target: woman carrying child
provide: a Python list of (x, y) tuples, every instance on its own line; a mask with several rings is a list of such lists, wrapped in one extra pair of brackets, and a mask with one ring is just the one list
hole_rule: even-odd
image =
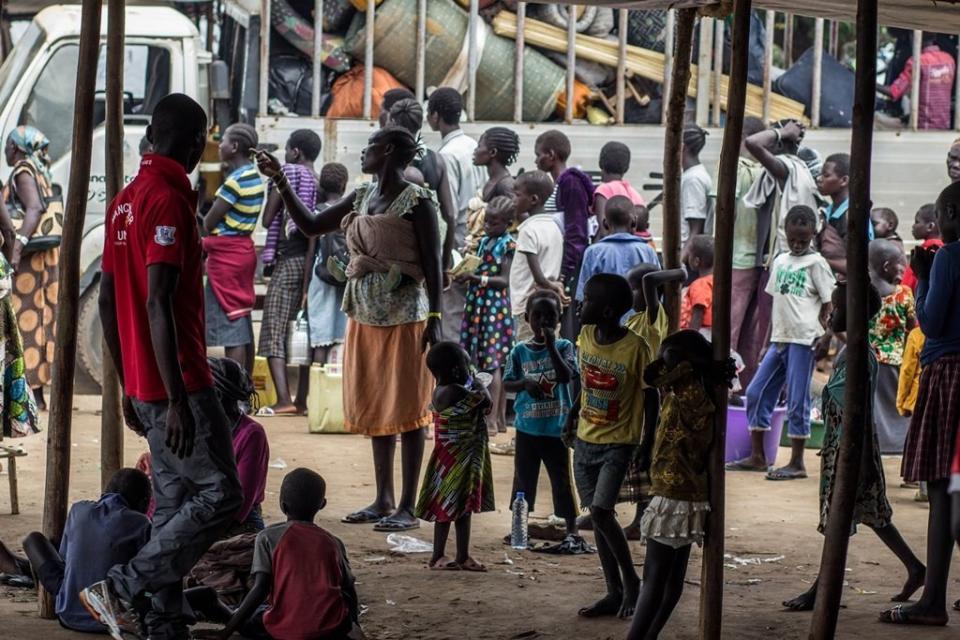
[(516, 241), (507, 231), (513, 220), (513, 200), (499, 195), (488, 204), (483, 223), (484, 234), (479, 243), (477, 254), (481, 262), (475, 272), (458, 275), (455, 281), (467, 284), (466, 301), (459, 343), (467, 352), (473, 365), (480, 371), (490, 373), (493, 377), (490, 388), (493, 404), (493, 417), (497, 431), (506, 432), (506, 398), (502, 384), (502, 368), (513, 347), (513, 321), (508, 290), (510, 269), (516, 249)]
[(473, 162), (475, 166), (487, 168), (488, 179), (475, 198), (470, 199), (467, 222), (468, 233), (462, 249), (466, 253), (472, 253), (477, 250), (480, 239), (484, 232), (484, 211), (494, 199), (501, 196), (512, 199), (514, 190), (514, 178), (509, 169), (516, 159), (520, 149), (519, 136), (512, 130), (505, 127), (492, 127), (482, 134), (474, 151)]
[[(925, 573), (924, 565), (913, 553), (892, 522), (892, 509), (886, 495), (885, 479), (877, 430), (871, 429), (864, 439), (864, 451), (851, 527), (851, 535), (855, 533), (857, 524), (863, 524), (871, 528), (904, 565), (908, 573), (908, 578), (901, 592), (891, 599), (895, 602), (906, 602), (923, 584)], [(825, 432), (821, 453), (820, 498), (820, 520), (817, 531), (826, 532), (837, 474), (837, 469), (843, 426), (847, 368), (846, 351), (841, 351), (834, 364), (834, 369), (822, 393), (822, 410)], [(830, 316), (830, 329), (836, 334), (844, 334), (846, 330), (846, 283), (839, 283), (832, 295), (832, 312)], [(782, 603), (785, 607), (797, 611), (813, 610), (820, 577), (802, 595)], [(878, 363), (873, 351), (868, 351), (871, 402), (868, 406), (869, 415), (875, 412), (874, 405), (878, 388)], [(868, 313), (872, 319), (882, 310), (881, 297), (875, 287), (871, 286), (868, 299)], [(867, 419), (867, 427), (873, 426), (872, 420)]]
[(683, 330), (662, 340), (659, 359), (648, 366), (644, 374), (645, 382), (659, 389), (662, 395), (659, 427), (646, 429), (639, 456), (641, 466), (649, 468), (651, 480), (651, 500), (641, 520), (641, 530), (647, 542), (642, 587), (628, 634), (628, 640), (650, 640), (658, 637), (681, 597), (692, 543), (702, 544), (706, 519), (710, 510), (707, 468), (713, 433), (713, 406), (709, 389), (721, 380), (729, 383), (734, 374), (733, 362), (718, 363), (713, 360), (711, 343), (695, 330)]
[[(471, 514), (494, 511), (493, 479), (485, 414), (491, 410), (491, 399), (485, 388), (470, 373), (471, 369), (468, 354), (454, 342), (439, 342), (427, 353), (427, 365), (437, 382), (432, 401), (435, 432), (435, 446), (427, 465), (415, 513), (418, 518), (434, 522), (434, 552), (429, 564), (431, 569), (444, 570), (486, 571), (485, 567), (469, 555)], [(451, 561), (444, 554), (451, 523), (456, 523), (456, 557)]]
[[(432, 383), (423, 355), (425, 349), (441, 340), (441, 232), (433, 193), (405, 179), (405, 171), (418, 152), (417, 140), (408, 130), (392, 126), (373, 132), (362, 155), (362, 171), (377, 175), (377, 182), (365, 184), (319, 213), (307, 208), (291, 188), (277, 161), (265, 153), (257, 154), (261, 171), (275, 182), (287, 210), (303, 233), (319, 236), (344, 228), (350, 253), (343, 307), (349, 318), (345, 343), (343, 391), (345, 422), (349, 430), (372, 438), (376, 488), (376, 496), (372, 504), (343, 518), (346, 523), (376, 523), (376, 531), (402, 531), (420, 526), (413, 512), (424, 448), (424, 431), (431, 421), (430, 402)], [(401, 440), (403, 491), (398, 503), (394, 497), (393, 462), (398, 434)], [(391, 277), (398, 270), (400, 278)]]

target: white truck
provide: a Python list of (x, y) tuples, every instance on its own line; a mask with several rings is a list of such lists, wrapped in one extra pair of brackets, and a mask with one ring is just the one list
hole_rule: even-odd
[[(261, 90), (263, 51), (269, 60), (270, 42), (261, 43), (260, 0), (224, 0), (224, 19), (217, 27), (219, 61), (207, 50), (192, 20), (168, 6), (131, 6), (126, 9), (125, 110), (124, 168), (128, 178), (136, 173), (139, 161), (138, 146), (154, 104), (169, 92), (183, 92), (203, 103), (221, 128), (235, 118), (256, 124), (262, 141), (282, 147), (291, 130), (312, 127), (324, 137), (323, 161), (345, 162), (354, 178), (359, 176), (359, 153), (376, 124), (373, 120), (267, 115), (265, 108), (267, 92)], [(79, 5), (47, 7), (35, 15), (0, 68), (0, 135), (4, 138), (19, 124), (35, 125), (50, 138), (54, 180), (65, 189), (69, 171), (80, 20)], [(874, 149), (874, 200), (878, 206), (890, 206), (902, 216), (901, 234), (909, 234), (909, 221), (919, 205), (932, 200), (946, 182), (944, 159), (955, 134), (948, 132), (877, 132)], [(101, 377), (101, 330), (96, 303), (103, 238), (104, 186), (104, 94), (98, 94), (89, 201), (83, 243), (79, 333), (78, 383), (95, 389)], [(625, 141), (634, 151), (629, 180), (642, 186), (650, 173), (662, 170), (663, 128), (657, 125), (597, 126), (582, 124), (505, 123), (519, 133), (523, 150), (515, 168), (533, 168), (533, 144), (537, 135), (550, 128), (560, 128), (572, 139), (572, 163), (594, 170), (601, 146), (612, 138)], [(849, 132), (843, 129), (810, 130), (806, 142), (824, 154), (849, 150)], [(712, 170), (716, 167), (723, 132), (714, 129), (702, 158)], [(467, 122), (463, 128), (474, 137), (494, 123)], [(104, 89), (105, 56), (102, 48), (98, 71), (98, 89)], [(652, 230), (657, 236), (660, 228), (659, 209), (651, 215)], [(0, 180), (8, 177), (10, 169), (0, 157)], [(425, 130), (427, 144), (437, 145), (439, 138)], [(109, 28), (104, 14), (102, 34)]]

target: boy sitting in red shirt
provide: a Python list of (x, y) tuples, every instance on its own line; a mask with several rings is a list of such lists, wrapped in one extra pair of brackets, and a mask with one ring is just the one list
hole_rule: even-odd
[(712, 328), (712, 318), (713, 278), (714, 246), (712, 237), (705, 235), (697, 235), (691, 239), (686, 249), (687, 255), (687, 263), (690, 269), (699, 274), (698, 278), (684, 291), (681, 306), (680, 328), (698, 330)]
[(251, 571), (255, 584), (218, 637), (226, 638), (239, 629), (244, 637), (266, 640), (273, 639), (332, 640), (362, 637), (357, 624), (359, 604), (354, 586), (354, 580), (345, 548), (340, 540), (313, 522), (315, 515), (326, 506), (324, 478), (311, 470), (299, 467), (286, 475), (281, 486), (280, 505), (288, 521), (270, 526), (257, 535)]

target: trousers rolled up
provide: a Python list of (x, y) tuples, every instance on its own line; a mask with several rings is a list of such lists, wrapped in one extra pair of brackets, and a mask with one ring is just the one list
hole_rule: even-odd
[(788, 434), (790, 438), (806, 439), (810, 437), (810, 412), (812, 403), (810, 388), (815, 361), (813, 346), (788, 343), (771, 343), (746, 393), (746, 410), (750, 431), (770, 431), (773, 413), (782, 392), (786, 386)]
[(129, 563), (112, 567), (107, 578), (115, 592), (127, 602), (135, 603), (149, 596), (150, 610), (145, 617), (151, 640), (161, 640), (185, 638), (184, 598), (182, 592), (182, 579), (229, 525), (243, 500), (233, 452), (231, 431), (219, 400), (213, 388), (190, 394), (188, 402), (196, 423), (195, 439), (192, 453), (181, 460), (166, 444), (168, 403), (134, 402), (134, 408), (145, 428), (152, 459), (152, 479), (156, 506), (150, 540)]

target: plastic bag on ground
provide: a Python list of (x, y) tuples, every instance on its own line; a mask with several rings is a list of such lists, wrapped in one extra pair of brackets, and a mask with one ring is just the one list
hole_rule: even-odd
[(387, 542), (390, 547), (391, 552), (408, 554), (413, 553), (433, 553), (433, 544), (408, 535), (396, 533), (390, 533), (387, 537)]

